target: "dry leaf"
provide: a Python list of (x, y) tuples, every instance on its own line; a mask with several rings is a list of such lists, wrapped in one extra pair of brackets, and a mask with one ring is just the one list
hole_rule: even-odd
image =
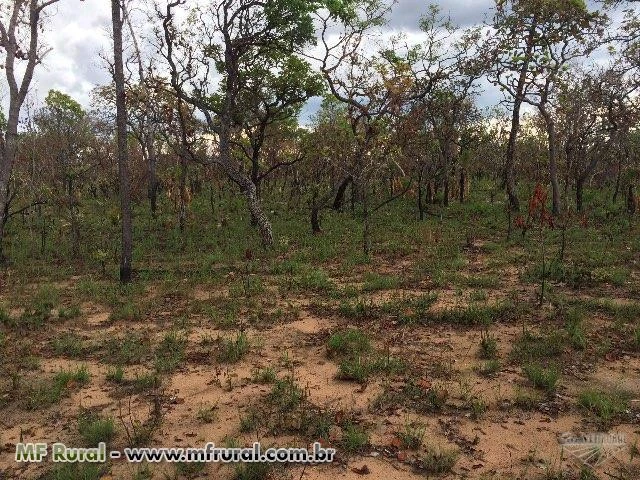
[(352, 471), (357, 474), (360, 475), (367, 475), (371, 473), (367, 465), (366, 464), (359, 468), (356, 467), (352, 468)]

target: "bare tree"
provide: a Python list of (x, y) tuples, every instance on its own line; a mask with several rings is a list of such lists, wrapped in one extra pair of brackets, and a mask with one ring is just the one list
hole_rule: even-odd
[[(9, 191), (9, 183), (18, 148), (18, 128), (20, 112), (30, 87), (36, 66), (41, 62), (47, 51), (40, 43), (40, 35), (43, 24), (43, 11), (60, 0), (2, 0), (0, 4), (0, 47), (4, 52), (4, 68), (9, 90), (9, 109), (4, 128), (0, 135), (0, 259), (4, 261), (3, 243), (5, 226), (9, 216), (9, 206), (11, 195)], [(24, 64), (24, 72), (21, 79), (19, 73), (19, 64)]]
[(132, 274), (132, 228), (131, 207), (129, 173), (128, 162), (126, 97), (123, 55), (123, 41), (124, 7), (121, 0), (111, 0), (112, 12), (113, 38), (114, 44), (114, 80), (116, 92), (116, 114), (117, 148), (121, 212), (121, 241), (120, 282), (125, 283), (130, 283)]

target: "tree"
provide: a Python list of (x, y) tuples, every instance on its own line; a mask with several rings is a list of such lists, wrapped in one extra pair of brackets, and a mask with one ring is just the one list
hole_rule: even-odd
[[(584, 186), (594, 173), (596, 168), (608, 151), (615, 149), (622, 139), (627, 137), (637, 120), (637, 110), (631, 97), (639, 86), (626, 78), (614, 68), (581, 73), (577, 71), (559, 87), (557, 106), (554, 111), (560, 131), (560, 138), (563, 142), (566, 161), (567, 178), (570, 173), (574, 178), (576, 207), (578, 212), (583, 211), (583, 200)], [(565, 180), (565, 192), (569, 182)]]
[(124, 73), (123, 50), (123, 38), (124, 8), (120, 0), (111, 0), (112, 19), (114, 50), (114, 78), (116, 98), (116, 124), (117, 146), (120, 206), (121, 210), (121, 243), (120, 278), (121, 283), (129, 283), (132, 278), (132, 244), (133, 240), (130, 190), (128, 160), (126, 90)]
[[(251, 72), (256, 72), (256, 64), (266, 59), (285, 58), (313, 43), (314, 31), (311, 13), (326, 4), (322, 1), (280, 0), (261, 2), (245, 0), (232, 0), (218, 1), (189, 17), (185, 25), (177, 26), (174, 13), (175, 8), (185, 4), (185, 0), (174, 0), (168, 3), (164, 11), (158, 11), (164, 27), (158, 36), (161, 50), (169, 65), (172, 86), (180, 100), (196, 107), (205, 118), (207, 129), (218, 137), (218, 153), (207, 161), (219, 165), (229, 178), (240, 187), (247, 200), (252, 219), (258, 226), (263, 244), (266, 248), (274, 244), (271, 224), (262, 209), (254, 182), (243, 171), (234, 156), (234, 138), (243, 124), (243, 101), (254, 92)], [(222, 77), (219, 88), (213, 87), (210, 74), (215, 71)], [(291, 78), (285, 77), (283, 87), (288, 88)], [(337, 2), (326, 2), (330, 7)]]
[[(4, 127), (0, 135), (0, 216), (0, 260), (4, 260), (3, 244), (5, 223), (8, 219), (10, 192), (9, 183), (18, 149), (18, 127), (20, 112), (29, 90), (36, 66), (41, 63), (47, 50), (42, 47), (39, 37), (43, 26), (43, 11), (60, 0), (3, 0), (0, 4), (0, 47), (4, 52), (4, 68), (9, 90), (9, 108)], [(22, 71), (22, 78), (18, 75)]]
[(234, 140), (251, 164), (251, 179), (256, 187), (256, 193), (260, 194), (260, 185), (266, 177), (280, 168), (291, 166), (301, 160), (300, 156), (293, 159), (279, 161), (269, 166), (266, 171), (262, 171), (262, 158), (263, 148), (269, 136), (275, 136), (287, 130), (287, 126), (297, 118), (304, 103), (310, 98), (322, 94), (323, 90), (322, 78), (312, 72), (311, 67), (307, 62), (292, 54), (284, 55), (279, 52), (271, 52), (272, 56), (263, 56), (261, 61), (249, 66), (245, 72), (244, 86), (238, 99), (238, 107), (241, 117), (238, 121), (241, 125), (242, 136)]
[(545, 121), (548, 139), (549, 174), (552, 186), (553, 215), (560, 214), (560, 193), (557, 170), (557, 135), (555, 122), (550, 112), (550, 106), (558, 82), (566, 72), (570, 63), (591, 53), (600, 43), (606, 18), (596, 11), (589, 10), (583, 0), (496, 0), (496, 13), (493, 24), (494, 31), (487, 50), (493, 51), (493, 69), (491, 81), (502, 89), (513, 100), (512, 123), (505, 164), (505, 182), (512, 209), (519, 209), (513, 176), (516, 140), (520, 126), (520, 110), (523, 102), (535, 106)]
[[(81, 105), (68, 95), (55, 90), (50, 90), (45, 100), (45, 106), (38, 111), (35, 117), (35, 122), (39, 131), (39, 138), (49, 156), (53, 161), (52, 169), (55, 179), (61, 183), (62, 187), (61, 193), (56, 187), (51, 196), (55, 202), (63, 207), (63, 211), (67, 213), (72, 235), (72, 253), (78, 256), (80, 245), (80, 230), (78, 210), (79, 206), (79, 201), (77, 193), (77, 185), (80, 179), (93, 166), (84, 161), (83, 154), (90, 144), (92, 135), (90, 122)], [(41, 159), (43, 168), (47, 159)]]

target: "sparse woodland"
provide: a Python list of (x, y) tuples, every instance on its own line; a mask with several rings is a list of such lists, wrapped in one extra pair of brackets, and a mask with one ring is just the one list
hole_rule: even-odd
[[(48, 60), (47, 28), (59, 4), (82, 0), (0, 0), (0, 430), (0, 478), (53, 480), (225, 478), (243, 480), (341, 478), (535, 480), (640, 479), (640, 15), (636, 0), (497, 0), (473, 26), (457, 26), (442, 7), (421, 5), (410, 32), (388, 27), (396, 5), (382, 0), (110, 0), (109, 52), (96, 53), (95, 61), (114, 81), (94, 88), (89, 105), (53, 88), (41, 102), (31, 92)], [(14, 459), (16, 442), (58, 442), (89, 447), (105, 441), (110, 448), (153, 446), (251, 445), (257, 439), (265, 445), (305, 447), (317, 441), (338, 451), (331, 465), (163, 463), (17, 464)], [(619, 452), (563, 450), (562, 438), (586, 432), (619, 433), (626, 439)]]

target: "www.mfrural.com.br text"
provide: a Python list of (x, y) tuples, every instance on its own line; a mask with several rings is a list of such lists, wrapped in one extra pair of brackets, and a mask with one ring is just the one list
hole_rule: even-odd
[(134, 463), (146, 462), (157, 463), (161, 462), (178, 463), (202, 462), (211, 463), (328, 463), (334, 461), (335, 449), (325, 448), (319, 443), (314, 443), (310, 449), (302, 448), (263, 448), (259, 442), (254, 443), (251, 447), (236, 448), (217, 447), (211, 442), (200, 448), (125, 448), (121, 450), (108, 450), (105, 443), (100, 443), (96, 448), (79, 448), (69, 447), (62, 443), (20, 443), (16, 445), (15, 458), (16, 462), (41, 462), (47, 460), (58, 463), (73, 463), (77, 462), (98, 463), (103, 463), (109, 460), (118, 460), (122, 459)]

